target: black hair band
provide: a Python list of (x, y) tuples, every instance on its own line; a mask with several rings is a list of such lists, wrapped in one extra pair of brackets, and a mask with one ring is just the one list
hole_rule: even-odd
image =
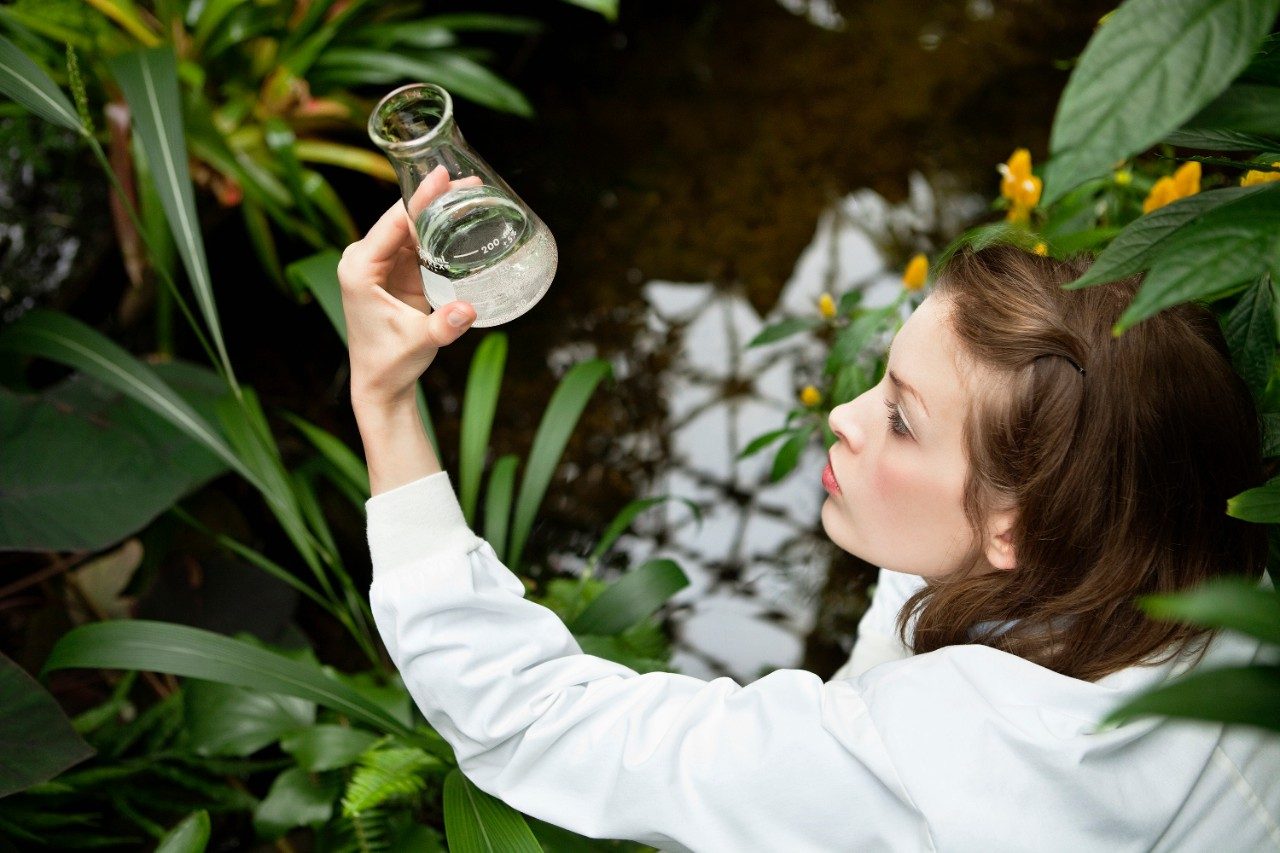
[(1036, 359), (1050, 357), (1060, 357), (1066, 359), (1078, 372), (1082, 376), (1084, 376), (1086, 372), (1084, 368), (1068, 355), (1057, 353), (1046, 353), (1036, 357)]

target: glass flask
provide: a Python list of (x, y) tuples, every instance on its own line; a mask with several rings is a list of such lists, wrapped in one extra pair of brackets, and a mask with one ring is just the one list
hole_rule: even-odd
[[(465, 141), (454, 119), (451, 95), (442, 87), (428, 83), (404, 85), (384, 97), (373, 110), (368, 123), (369, 136), (387, 155), (396, 172), (417, 245), (425, 294), (434, 310), (458, 298), (472, 304), (478, 315), (474, 327), (494, 326), (518, 318), (538, 302), (552, 283), (558, 260), (557, 246), (547, 226)], [(450, 189), (424, 206), (415, 195), (428, 174), (443, 164), (452, 181)]]

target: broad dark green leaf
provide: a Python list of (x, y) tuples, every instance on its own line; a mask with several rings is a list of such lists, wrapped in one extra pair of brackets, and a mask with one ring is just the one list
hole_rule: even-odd
[(156, 849), (156, 853), (203, 853), (207, 847), (211, 830), (210, 819), (207, 811), (201, 810), (190, 814), (168, 832), (160, 841)]
[(1229, 314), (1224, 325), (1224, 332), (1230, 348), (1234, 364), (1257, 400), (1262, 398), (1275, 365), (1277, 320), (1275, 310), (1275, 295), (1273, 283), (1269, 275), (1258, 279), (1245, 292)]
[(337, 274), (337, 269), (341, 256), (337, 250), (328, 250), (289, 264), (284, 273), (298, 292), (311, 292), (345, 344), (347, 333), (341, 298), (341, 288)]
[(299, 662), (245, 642), (192, 627), (144, 620), (131, 620), (83, 625), (66, 634), (53, 649), (43, 671), (72, 668), (139, 669), (208, 680), (239, 687), (286, 694), (309, 700), (381, 730), (412, 738), (411, 730), (376, 704), (313, 665)]
[(1080, 182), (1109, 169), (1111, 165), (1150, 146), (1181, 125), (1227, 86), (1245, 67), (1280, 12), (1280, 0), (1126, 0), (1090, 39), (1070, 78), (1059, 103), (1052, 128), (1050, 146), (1053, 158), (1046, 168), (1043, 204), (1050, 204)]
[(352, 764), (379, 739), (378, 735), (365, 730), (334, 724), (322, 724), (309, 727), (283, 737), (280, 742), (282, 750), (292, 755), (301, 769), (311, 772), (319, 772), (348, 766)]
[(646, 562), (631, 570), (594, 599), (569, 627), (574, 633), (604, 635), (618, 634), (652, 615), (674, 595), (689, 584), (688, 578), (676, 563), (669, 559), (654, 559)]
[(243, 688), (213, 682), (194, 680), (186, 683), (184, 690), (185, 720), (189, 747), (200, 755), (246, 757), (292, 733), (313, 725), (316, 714), (316, 703), (298, 697)]
[(474, 786), (459, 770), (453, 769), (444, 780), (444, 818), (448, 847), (451, 853), (542, 853), (542, 849), (520, 813)]
[(290, 768), (279, 775), (254, 813), (253, 822), (259, 837), (265, 840), (276, 840), (294, 827), (322, 825), (332, 817), (335, 803), (340, 793), (340, 782), (332, 777), (313, 776), (301, 768)]
[[(98, 550), (138, 532), (173, 503), (228, 469), (224, 461), (149, 408), (80, 373), (35, 395), (19, 395), (0, 387), (0, 469), (6, 473), (0, 495), (0, 550)], [(217, 399), (228, 393), (226, 384), (209, 370), (177, 361), (152, 368), (160, 379), (207, 421)]]
[(1196, 589), (1181, 593), (1144, 596), (1139, 602), (1146, 613), (1159, 619), (1174, 620), (1210, 627), (1231, 629), (1270, 643), (1280, 645), (1280, 597), (1274, 590), (1261, 587), (1256, 582), (1240, 578), (1219, 578)]
[(0, 37), (0, 92), (14, 100), (44, 120), (84, 135), (88, 132), (81, 124), (73, 105), (49, 75), (8, 39)]
[(189, 170), (175, 57), (171, 46), (130, 52), (112, 58), (108, 64), (130, 107), (134, 132), (141, 141), (173, 234), (210, 336), (227, 372), (232, 372), (219, 321)]
[(1211, 130), (1226, 130), (1240, 133), (1275, 137), (1280, 136), (1280, 87), (1251, 84), (1236, 84), (1229, 88), (1187, 122), (1190, 127)]
[(513, 454), (508, 454), (496, 460), (490, 473), (489, 483), (486, 491), (483, 533), (497, 554), (505, 553), (513, 505), (518, 457)]
[(1278, 144), (1275, 140), (1256, 135), (1225, 129), (1208, 129), (1184, 127), (1166, 135), (1163, 141), (1171, 145), (1186, 148), (1222, 151), (1260, 151), (1272, 149)]
[(1272, 458), (1280, 456), (1280, 414), (1274, 413), (1263, 413), (1262, 417), (1263, 427), (1263, 455), (1267, 458)]
[(1249, 64), (1240, 76), (1240, 80), (1261, 83), (1280, 84), (1280, 33), (1273, 32), (1264, 39)]
[(774, 458), (770, 474), (770, 482), (776, 482), (780, 480), (794, 469), (798, 462), (801, 454), (808, 442), (813, 429), (801, 428), (794, 431), (790, 438), (780, 447)]
[(538, 510), (569, 439), (589, 399), (600, 382), (611, 373), (610, 363), (601, 359), (592, 359), (575, 364), (559, 383), (543, 414), (531, 446), (515, 505), (507, 564), (515, 570), (519, 567), (524, 548)]
[(1134, 220), (1107, 247), (1082, 277), (1067, 285), (1065, 289), (1076, 289), (1124, 278), (1149, 267), (1172, 235), (1214, 209), (1237, 203), (1258, 191), (1257, 188), (1230, 187), (1202, 192), (1173, 202)]
[(94, 750), (76, 732), (54, 697), (9, 658), (0, 653), (0, 743), (5, 747), (0, 753), (0, 798), (46, 781), (94, 754)]
[(1255, 665), (1196, 672), (1165, 687), (1145, 694), (1117, 708), (1103, 721), (1104, 725), (1151, 715), (1244, 724), (1280, 732), (1280, 667)]
[(789, 318), (768, 326), (763, 329), (747, 343), (747, 348), (758, 346), (784, 339), (797, 333), (817, 327), (821, 321), (814, 318)]
[(1116, 326), (1121, 331), (1167, 307), (1194, 299), (1209, 298), (1235, 285), (1242, 285), (1277, 267), (1280, 256), (1280, 194), (1275, 183), (1265, 189), (1210, 211), (1169, 238), (1154, 260), (1135, 299), (1122, 315)]
[(1233, 517), (1252, 522), (1273, 524), (1280, 523), (1280, 478), (1273, 478), (1264, 485), (1246, 491), (1228, 500), (1227, 513)]
[(476, 350), (471, 363), (464, 398), (460, 427), (459, 492), (464, 516), (468, 523), (474, 523), (477, 499), (504, 370), (507, 351), (507, 339), (505, 334), (496, 331), (485, 336)]
[(672, 669), (666, 660), (641, 654), (627, 644), (621, 635), (606, 635), (580, 634), (575, 637), (584, 653), (623, 665), (638, 673), (657, 672), (668, 672)]

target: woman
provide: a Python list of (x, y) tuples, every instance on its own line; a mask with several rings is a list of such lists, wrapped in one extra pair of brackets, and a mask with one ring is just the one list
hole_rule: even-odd
[[(1226, 517), (1224, 500), (1260, 479), (1258, 420), (1210, 314), (1191, 305), (1172, 309), (1115, 339), (1109, 329), (1134, 291), (1133, 281), (1071, 293), (1059, 288), (1084, 268), (1004, 247), (959, 254), (896, 337), (883, 383), (835, 410), (822, 525), (838, 546), (885, 568), (850, 662), (831, 682), (800, 670), (777, 671), (747, 686), (660, 672), (644, 674), (584, 653), (554, 613), (524, 598), (524, 586), (467, 527), (413, 405), (415, 382), (438, 350), (461, 335), (475, 315), (464, 302), (427, 313), (404, 207), (397, 202), (339, 264), (350, 346), (352, 399), (369, 466), (368, 534), (374, 569), (371, 597), (379, 631), (425, 717), (453, 745), (461, 768), (475, 784), (526, 813), (587, 835), (697, 851), (1251, 849), (1280, 848), (1280, 741), (1257, 730), (1147, 718), (1102, 731), (1096, 723), (1122, 701), (1191, 667), (1244, 664), (1261, 656), (1256, 641), (1146, 619), (1133, 605), (1135, 595), (1186, 588), (1219, 573), (1261, 578), (1266, 546), (1261, 529)], [(422, 184), (424, 201), (447, 190), (448, 176), (439, 169)]]

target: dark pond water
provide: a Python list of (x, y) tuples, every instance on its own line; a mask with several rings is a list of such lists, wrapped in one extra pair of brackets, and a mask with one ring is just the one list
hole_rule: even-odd
[[(787, 481), (765, 484), (767, 456), (735, 464), (732, 456), (754, 435), (779, 426), (791, 399), (818, 364), (814, 350), (803, 343), (744, 353), (743, 345), (766, 321), (811, 312), (819, 292), (865, 288), (871, 301), (888, 297), (909, 254), (937, 249), (965, 225), (983, 217), (997, 186), (996, 166), (1018, 145), (1043, 158), (1050, 119), (1068, 67), (1111, 2), (1050, 3), (1025, 0), (925, 0), (909, 3), (788, 0), (626, 0), (616, 26), (562, 3), (538, 4), (549, 29), (516, 51), (502, 47), (500, 70), (521, 87), (539, 111), (533, 123), (458, 103), (457, 118), (468, 140), (548, 223), (560, 247), (557, 281), (535, 310), (504, 328), (512, 349), (494, 439), (495, 451), (525, 453), (556, 379), (577, 359), (597, 355), (613, 362), (616, 381), (595, 395), (554, 483), (529, 549), (552, 570), (575, 571), (603, 525), (633, 496), (673, 493), (704, 505), (701, 527), (676, 502), (646, 515), (617, 551), (633, 560), (673, 555), (694, 581), (672, 614), (681, 670), (704, 678), (725, 673), (749, 680), (776, 666), (804, 666), (827, 676), (845, 659), (865, 596), (868, 571), (824, 542), (819, 525), (821, 449), (815, 445)], [(305, 316), (254, 274), (238, 223), (228, 219), (209, 238), (233, 358), (264, 399), (304, 414), (356, 443), (356, 434), (343, 394), (342, 354), (317, 311)], [(456, 416), (476, 333), (441, 356), (427, 380), (446, 457), (457, 447)], [(357, 221), (366, 226), (394, 199), (396, 190), (339, 179)], [(358, 519), (339, 532), (356, 555), (363, 545)], [(525, 3), (494, 4), (493, 10), (530, 12)]]

